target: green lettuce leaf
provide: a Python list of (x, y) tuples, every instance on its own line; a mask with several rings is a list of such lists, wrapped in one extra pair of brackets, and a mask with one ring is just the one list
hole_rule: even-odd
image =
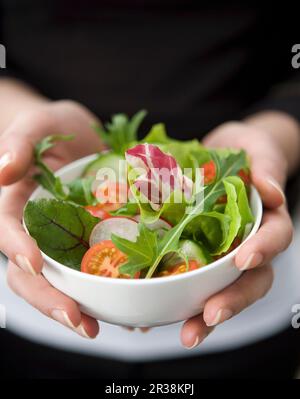
[(160, 145), (158, 144), (164, 144), (172, 142), (172, 138), (168, 137), (166, 132), (165, 125), (161, 123), (153, 125), (150, 131), (145, 137), (142, 141), (145, 143)]
[(94, 182), (94, 178), (90, 176), (91, 177), (82, 178), (78, 178), (74, 180), (67, 184), (69, 191), (67, 198), (67, 200), (83, 206), (90, 205), (94, 205), (98, 202), (97, 201), (92, 192), (92, 183)]
[(207, 248), (212, 252), (216, 251), (225, 241), (228, 234), (231, 219), (229, 215), (221, 213), (215, 211), (211, 211), (202, 214), (194, 218), (186, 227), (183, 234), (191, 237), (198, 242), (204, 242)]
[(234, 185), (229, 182), (227, 177), (223, 182), (224, 183), (225, 189), (227, 196), (227, 202), (225, 208), (225, 215), (228, 215), (230, 218), (230, 222), (228, 231), (226, 235), (225, 239), (214, 254), (218, 255), (224, 252), (228, 251), (235, 238), (238, 234), (239, 230), (241, 226), (241, 217), (238, 206), (237, 201), (237, 193)]
[(250, 207), (246, 188), (244, 183), (240, 177), (236, 176), (231, 176), (226, 179), (226, 181), (234, 185), (237, 193), (237, 203), (241, 217), (241, 223), (238, 235), (241, 239), (243, 239), (245, 232), (250, 229), (254, 221), (254, 218)]
[(195, 167), (197, 167), (210, 159), (209, 151), (203, 147), (197, 139), (186, 141), (173, 141), (169, 143), (160, 145), (162, 151), (169, 153), (174, 157), (182, 169), (192, 169), (193, 174)]
[(198, 167), (204, 163), (210, 160), (209, 152), (197, 139), (184, 141), (176, 140), (169, 137), (166, 132), (165, 125), (161, 123), (153, 126), (147, 136), (143, 140), (144, 143), (154, 144), (158, 146), (162, 151), (170, 154), (174, 157), (182, 169), (187, 168), (193, 168)]

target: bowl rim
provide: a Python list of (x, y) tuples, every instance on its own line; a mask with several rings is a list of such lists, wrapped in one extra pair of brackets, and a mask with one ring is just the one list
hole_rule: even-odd
[[(207, 265), (195, 270), (172, 276), (161, 277), (146, 279), (123, 279), (111, 278), (84, 273), (66, 266), (52, 258), (40, 250), (43, 258), (47, 265), (48, 266), (54, 267), (62, 272), (87, 280), (96, 281), (100, 283), (109, 284), (109, 285), (114, 284), (126, 286), (139, 285), (139, 286), (146, 285), (153, 285), (164, 284), (168, 282), (174, 282), (180, 280), (184, 280), (192, 278), (193, 276), (200, 275), (215, 269), (235, 257), (241, 246), (257, 232), (261, 223), (263, 212), (263, 207), (261, 198), (256, 188), (251, 184), (251, 195), (256, 203), (257, 209), (257, 217), (249, 234), (241, 244), (228, 254), (217, 260)], [(57, 176), (61, 176), (82, 164), (88, 163), (99, 156), (99, 154), (92, 154), (74, 161), (62, 167), (54, 174)], [(42, 187), (38, 186), (32, 193), (27, 202), (35, 199)], [(23, 225), (27, 234), (30, 235), (25, 224), (24, 217), (23, 219)]]

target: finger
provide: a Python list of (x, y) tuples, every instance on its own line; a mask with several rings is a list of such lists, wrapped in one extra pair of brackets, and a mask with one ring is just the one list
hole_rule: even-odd
[(90, 317), (81, 313), (78, 306), (75, 301), (65, 295), (50, 285), (43, 276), (33, 277), (25, 273), (11, 262), (9, 262), (7, 278), (8, 284), (12, 290), (26, 301), (45, 315), (57, 321), (63, 325), (71, 329), (80, 335), (86, 338), (92, 338), (96, 337), (99, 331), (99, 327), (97, 321)]
[(39, 111), (40, 112), (29, 113), (16, 119), (3, 133), (0, 137), (0, 186), (3, 186), (11, 184), (19, 180), (25, 175), (32, 164), (33, 158), (34, 146), (41, 137), (43, 135), (50, 134), (53, 122), (45, 112)]
[(261, 266), (269, 262), (277, 255), (289, 246), (293, 237), (293, 225), (287, 210), (285, 206), (283, 206), (271, 211), (266, 211), (263, 218), (261, 227), (256, 234), (244, 243), (239, 250), (235, 259), (236, 266), (241, 270), (246, 270)]
[(181, 331), (181, 339), (182, 345), (188, 349), (192, 349), (199, 345), (213, 330), (213, 328), (206, 325), (203, 318), (202, 314), (194, 317), (186, 321), (183, 325)]
[(274, 160), (271, 156), (267, 157), (260, 153), (261, 152), (256, 152), (251, 158), (251, 179), (254, 185), (260, 193), (262, 200), (265, 206), (272, 209), (276, 208), (285, 203), (285, 195), (282, 188), (285, 182), (286, 171), (280, 165), (279, 161)]
[(34, 239), (28, 235), (26, 233), (21, 223), (24, 203), (25, 203), (27, 196), (24, 192), (26, 191), (26, 187), (22, 188), (25, 184), (21, 183), (7, 188), (6, 188), (0, 198), (0, 251), (4, 253), (10, 260), (19, 266), (22, 270), (35, 276), (42, 271), (43, 263), (43, 259), (40, 251)]
[(271, 287), (273, 280), (273, 271), (271, 266), (265, 266), (264, 268), (260, 268), (245, 272), (238, 280), (231, 285), (209, 299), (205, 305), (203, 316), (205, 322), (207, 326), (215, 326), (227, 320), (233, 316), (236, 315), (265, 295)]

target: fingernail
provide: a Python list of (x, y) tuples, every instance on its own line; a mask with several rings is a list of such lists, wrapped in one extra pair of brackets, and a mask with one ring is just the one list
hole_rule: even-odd
[(262, 254), (258, 253), (251, 253), (243, 265), (240, 269), (242, 271), (244, 271), (250, 268), (253, 268), (258, 266), (263, 262), (263, 258)]
[(206, 325), (210, 327), (213, 326), (215, 326), (229, 319), (233, 316), (233, 312), (231, 310), (227, 309), (219, 309), (216, 314), (213, 320), (211, 321), (206, 321)]
[(30, 262), (25, 256), (18, 254), (17, 254), (15, 258), (15, 261), (18, 266), (24, 271), (34, 276), (37, 276), (37, 274)]
[(82, 323), (80, 323), (80, 325), (76, 328), (73, 330), (75, 331), (81, 336), (88, 339), (92, 339), (93, 338), (89, 336), (86, 331)]
[(51, 313), (51, 317), (55, 320), (67, 327), (70, 328), (81, 336), (85, 338), (91, 339), (91, 338), (87, 333), (82, 323), (80, 323), (77, 327), (73, 324), (68, 315), (65, 311), (58, 309), (54, 309)]
[(197, 346), (198, 346), (200, 340), (198, 335), (195, 339), (194, 343), (190, 346), (185, 346), (187, 350), (188, 349), (192, 349), (196, 347)]
[(4, 168), (10, 163), (12, 162), (12, 157), (11, 153), (8, 152), (6, 153), (0, 157), (0, 174)]
[(74, 330), (76, 329), (76, 328), (70, 319), (67, 313), (67, 312), (64, 311), (59, 309), (54, 309), (51, 313), (51, 317), (55, 320), (64, 325)]
[(270, 184), (279, 192), (282, 197), (282, 198), (285, 203), (285, 195), (281, 187), (277, 181), (276, 181), (272, 178), (268, 178), (267, 180), (269, 184)]
[(202, 342), (214, 331), (214, 328), (210, 328), (207, 332), (207, 333), (201, 336), (202, 337), (198, 336), (196, 337), (194, 343), (190, 346), (185, 346), (186, 349), (192, 349), (199, 345)]

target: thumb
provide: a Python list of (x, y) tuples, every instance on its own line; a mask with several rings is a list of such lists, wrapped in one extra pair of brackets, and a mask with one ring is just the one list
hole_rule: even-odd
[(28, 115), (28, 116), (16, 119), (3, 133), (0, 137), (0, 186), (4, 186), (12, 184), (24, 177), (33, 163), (34, 147), (41, 137), (49, 133), (50, 135), (50, 125), (47, 120), (36, 116)]
[(285, 195), (283, 189), (285, 183), (286, 175), (286, 167), (284, 166), (284, 162), (278, 160), (270, 157), (263, 156), (257, 153), (257, 154), (251, 157), (251, 178), (254, 185), (259, 192), (262, 198), (263, 204), (268, 208), (273, 209), (278, 207), (285, 203)]

